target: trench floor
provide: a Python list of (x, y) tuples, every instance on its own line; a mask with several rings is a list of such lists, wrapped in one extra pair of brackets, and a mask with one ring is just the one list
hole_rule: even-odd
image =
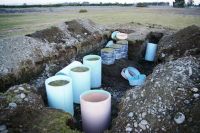
[[(112, 120), (117, 117), (119, 110), (119, 106), (118, 106), (121, 100), (121, 98), (125, 93), (126, 91), (130, 89), (134, 89), (133, 86), (130, 86), (127, 80), (124, 79), (121, 75), (121, 71), (122, 69), (127, 67), (130, 66), (137, 68), (140, 72), (148, 76), (148, 75), (152, 73), (153, 69), (154, 68), (156, 64), (151, 62), (147, 62), (143, 60), (137, 61), (138, 62), (131, 60), (125, 59), (115, 60), (115, 64), (111, 65), (102, 65), (102, 86), (103, 87), (99, 88), (110, 92), (112, 96), (112, 110), (111, 114), (112, 116)], [(76, 104), (75, 105), (75, 110), (74, 123), (69, 126), (73, 129), (74, 129), (82, 131), (82, 126), (81, 116), (80, 105)], [(110, 125), (109, 129), (113, 128), (112, 127), (112, 125)]]

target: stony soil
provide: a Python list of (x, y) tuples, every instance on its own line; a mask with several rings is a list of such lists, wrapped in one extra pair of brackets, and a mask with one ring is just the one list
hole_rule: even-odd
[[(29, 49), (28, 54), (20, 54), (15, 51), (9, 42), (13, 43), (13, 39), (7, 40), (1, 40), (0, 46), (2, 57), (6, 61), (1, 63), (2, 73), (0, 75), (3, 80), (0, 80), (5, 92), (0, 94), (0, 107), (1, 111), (0, 124), (0, 131), (8, 132), (75, 132), (82, 131), (81, 122), (80, 106), (75, 104), (75, 116), (73, 118), (68, 114), (58, 110), (48, 108), (44, 83), (45, 79), (52, 76), (58, 71), (74, 60), (82, 61), (82, 57), (87, 54), (99, 54), (99, 49), (104, 46), (110, 37), (110, 32), (116, 30), (129, 33), (129, 58), (118, 60), (111, 66), (102, 65), (103, 70), (102, 75), (103, 80), (101, 89), (109, 91), (112, 96), (112, 123), (109, 128), (108, 132), (199, 132), (199, 115), (198, 111), (199, 105), (200, 73), (199, 66), (200, 58), (197, 52), (194, 58), (192, 53), (187, 57), (181, 54), (175, 61), (160, 60), (153, 63), (144, 61), (144, 51), (146, 46), (146, 42), (150, 42), (159, 43), (158, 47), (162, 47), (162, 39), (169, 35), (175, 41), (180, 39), (178, 36), (180, 32), (173, 34), (174, 30), (155, 25), (150, 25), (145, 27), (139, 23), (132, 27), (128, 25), (117, 25), (108, 28), (99, 26), (88, 20), (76, 20), (63, 23), (57, 26), (28, 35), (30, 37), (21, 37), (22, 42), (26, 39), (28, 43), (19, 43), (20, 37), (15, 38), (16, 49), (20, 49), (22, 52)], [(135, 67), (141, 72), (148, 76), (144, 86), (138, 87), (131, 87), (128, 83), (120, 74), (122, 69), (129, 66)], [(41, 67), (38, 72), (35, 76), (30, 75), (27, 81), (23, 81), (15, 77), (22, 77), (27, 74), (21, 65), (14, 65), (27, 60), (28, 56), (34, 65), (26, 65), (29, 70), (39, 66), (31, 57), (36, 57), (40, 62)], [(178, 112), (182, 112), (186, 118), (182, 125), (175, 123), (174, 118)], [(11, 78), (5, 78), (5, 75), (9, 77), (12, 71), (5, 71), (7, 67), (21, 71), (22, 69), (24, 73), (17, 73)], [(193, 26), (183, 31), (188, 35), (194, 30), (199, 29)], [(22, 82), (26, 82), (30, 84), (16, 85), (12, 87), (8, 87), (14, 84), (19, 84)], [(199, 41), (198, 36), (199, 30), (193, 36)], [(31, 50), (34, 49), (37, 42), (39, 43), (36, 52)], [(6, 51), (11, 55), (12, 59), (8, 58)], [(169, 43), (175, 48), (176, 43)], [(49, 48), (50, 51), (43, 51), (43, 49)], [(7, 42), (8, 46), (3, 45), (3, 42)], [(16, 64), (13, 65), (8, 63), (12, 61)], [(13, 79), (14, 83), (11, 84), (10, 79)], [(53, 31), (57, 31), (54, 37)], [(39, 50), (42, 54), (36, 54)], [(54, 56), (50, 59), (46, 60), (44, 59)], [(8, 48), (3, 52), (4, 47)], [(169, 56), (174, 55), (171, 52)], [(192, 43), (196, 44), (196, 40)], [(179, 50), (183, 46), (180, 45)], [(199, 50), (198, 44), (196, 48)], [(6, 88), (5, 83), (8, 83)]]

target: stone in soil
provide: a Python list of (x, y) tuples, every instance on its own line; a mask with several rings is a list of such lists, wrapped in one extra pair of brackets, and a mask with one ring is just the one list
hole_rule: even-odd
[(7, 129), (6, 125), (0, 125), (0, 132), (1, 132)]
[(185, 120), (185, 115), (183, 113), (179, 112), (175, 115), (174, 120), (177, 124), (182, 124)]
[(15, 109), (17, 106), (17, 104), (15, 103), (9, 103), (9, 108)]

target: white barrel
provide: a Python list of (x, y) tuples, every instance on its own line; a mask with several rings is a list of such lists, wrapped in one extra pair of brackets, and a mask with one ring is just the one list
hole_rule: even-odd
[(58, 75), (56, 76), (51, 77), (47, 79), (46, 79), (45, 83), (47, 96), (49, 106), (53, 108), (60, 109), (61, 109), (66, 112), (70, 113), (73, 117), (74, 114), (73, 101), (72, 81), (71, 78), (67, 76), (63, 75)]
[(102, 77), (102, 61), (100, 56), (96, 55), (88, 55), (84, 57), (83, 60), (83, 65), (84, 65), (90, 68), (91, 72), (91, 88), (96, 88), (101, 87)]
[(152, 43), (148, 43), (147, 45), (145, 57), (145, 60), (150, 61), (154, 61), (156, 53), (157, 48), (157, 44)]
[(109, 92), (102, 90), (89, 90), (91, 91), (87, 91), (82, 94), (81, 94), (80, 98), (81, 102), (81, 110), (82, 124), (84, 132), (89, 133), (102, 133), (108, 128), (111, 121), (111, 96)]
[(124, 40), (128, 38), (128, 35), (124, 33), (117, 33), (116, 36), (117, 40)]
[(102, 63), (106, 65), (109, 65), (114, 64), (115, 60), (115, 50), (112, 48), (103, 48), (102, 50), (101, 48), (101, 53)]
[(65, 75), (69, 76), (70, 70), (73, 66), (74, 67), (82, 65), (82, 63), (78, 61), (74, 61), (67, 66), (55, 74), (58, 75)]
[(74, 103), (80, 103), (80, 95), (84, 92), (88, 90), (90, 90), (91, 86), (91, 81), (90, 68), (82, 65), (81, 66), (77, 66), (73, 68), (70, 69), (70, 76), (72, 79), (73, 95)]

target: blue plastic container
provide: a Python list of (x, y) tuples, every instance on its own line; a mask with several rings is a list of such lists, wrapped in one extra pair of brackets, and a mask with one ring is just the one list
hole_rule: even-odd
[(117, 33), (121, 33), (119, 31), (115, 31), (111, 34), (111, 38), (114, 40), (118, 39), (116, 37)]
[(90, 68), (83, 65), (81, 65), (70, 69), (70, 76), (72, 80), (73, 94), (74, 103), (78, 103), (79, 105), (80, 101), (80, 95), (84, 92), (90, 90), (91, 86), (91, 73)]
[(88, 56), (84, 56), (83, 60), (83, 64), (88, 67), (90, 68), (91, 72), (91, 88), (96, 88), (101, 87), (102, 77), (102, 61), (100, 56), (96, 55), (86, 55)]
[(125, 75), (127, 78), (128, 79), (133, 77), (137, 77), (141, 74), (140, 73), (136, 68), (132, 67), (127, 67), (125, 71)]
[(136, 77), (134, 77), (128, 78), (129, 84), (132, 86), (139, 86), (143, 85), (146, 79), (146, 75), (142, 74)]
[(147, 61), (154, 61), (156, 55), (157, 45), (157, 44), (152, 43), (148, 43), (147, 46), (146, 50), (145, 59)]
[(105, 47), (111, 47), (114, 43), (111, 39), (106, 45)]

